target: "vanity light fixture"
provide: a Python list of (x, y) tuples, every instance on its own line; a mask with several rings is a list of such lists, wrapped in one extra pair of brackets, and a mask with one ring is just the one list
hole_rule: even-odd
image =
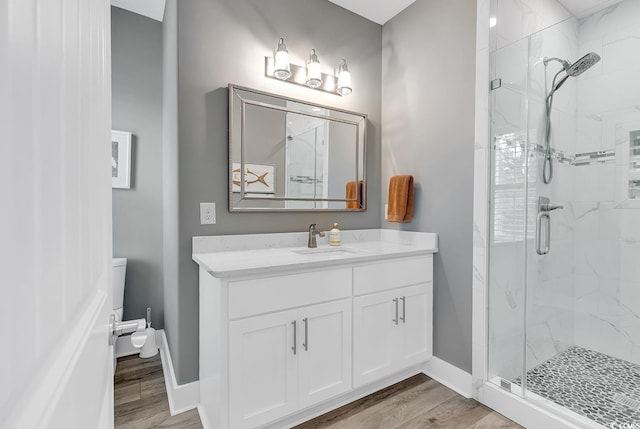
[(284, 80), (288, 79), (291, 75), (289, 59), (289, 55), (283, 38), (280, 38), (279, 40), (277, 49), (274, 55), (274, 69), (273, 73), (275, 77), (279, 79)]
[(346, 60), (342, 59), (338, 67), (337, 89), (338, 93), (343, 96), (348, 95), (352, 92), (351, 78), (351, 74), (347, 66)]
[(307, 65), (307, 70), (306, 85), (314, 89), (319, 88), (322, 84), (322, 77), (320, 67), (320, 65), (315, 49), (312, 49), (309, 58)]
[(311, 50), (308, 62), (304, 65), (290, 64), (288, 51), (284, 42), (284, 38), (280, 38), (273, 57), (265, 57), (265, 76), (287, 82), (308, 87), (309, 88), (343, 96), (348, 95), (352, 93), (351, 75), (345, 59), (341, 60), (336, 70), (336, 75), (332, 74), (322, 73), (320, 63), (315, 49)]

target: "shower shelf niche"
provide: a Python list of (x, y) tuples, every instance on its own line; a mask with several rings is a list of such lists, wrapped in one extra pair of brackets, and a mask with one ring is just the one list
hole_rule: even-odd
[(624, 123), (616, 125), (616, 190), (615, 195), (616, 207), (621, 208), (640, 208), (640, 122), (635, 121), (631, 123)]

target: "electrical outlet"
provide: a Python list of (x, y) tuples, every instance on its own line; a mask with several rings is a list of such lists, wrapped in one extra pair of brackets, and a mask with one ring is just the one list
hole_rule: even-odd
[(200, 202), (200, 220), (201, 224), (216, 224), (216, 212), (215, 203), (208, 203)]
[(388, 220), (388, 204), (385, 204), (384, 209), (384, 219), (387, 220)]

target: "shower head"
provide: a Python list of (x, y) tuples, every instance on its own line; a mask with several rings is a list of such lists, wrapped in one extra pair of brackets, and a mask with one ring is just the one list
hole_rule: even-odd
[(568, 75), (574, 77), (578, 76), (597, 63), (601, 58), (599, 55), (593, 52), (590, 52), (565, 69), (567, 74)]
[[(545, 155), (542, 174), (543, 182), (546, 184), (550, 183), (553, 176), (553, 171), (551, 155), (550, 137), (551, 123), (551, 111), (553, 103), (553, 97), (555, 92), (571, 77), (576, 77), (583, 73), (597, 63), (601, 58), (597, 53), (590, 52), (572, 64), (565, 60), (556, 57), (548, 58), (544, 58), (543, 62), (546, 67), (550, 61), (556, 61), (562, 64), (562, 69), (556, 73), (553, 78), (551, 91), (547, 95), (545, 104), (546, 110)], [(555, 80), (561, 75), (563, 76), (557, 81)]]
[[(553, 166), (551, 162), (551, 146), (550, 142), (551, 122), (551, 108), (553, 105), (553, 94), (571, 77), (579, 76), (590, 68), (600, 60), (600, 56), (594, 52), (590, 52), (571, 65), (569, 61), (554, 57), (552, 58), (544, 58), (543, 62), (546, 68), (550, 61), (556, 61), (562, 64), (562, 70), (556, 73), (551, 84), (551, 90), (547, 96), (545, 104), (547, 116), (545, 138), (545, 152), (544, 161), (542, 169), (542, 181), (545, 183), (550, 183), (553, 176)], [(556, 79), (563, 73), (565, 74), (556, 82)]]
[(554, 58), (551, 59), (560, 61), (563, 65), (563, 69), (555, 76), (557, 77), (563, 70), (566, 74), (561, 77), (557, 84), (554, 77), (554, 84), (549, 95), (550, 96), (560, 88), (566, 81), (570, 77), (576, 77), (578, 76), (597, 63), (601, 58), (597, 53), (590, 52), (572, 64), (567, 61)]

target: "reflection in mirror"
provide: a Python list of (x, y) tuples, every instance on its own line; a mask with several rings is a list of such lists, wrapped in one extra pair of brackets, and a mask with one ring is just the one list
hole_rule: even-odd
[(249, 89), (230, 85), (230, 185), (230, 211), (317, 210), (338, 211), (342, 210), (357, 211), (365, 209), (365, 135), (366, 115), (311, 104)]

